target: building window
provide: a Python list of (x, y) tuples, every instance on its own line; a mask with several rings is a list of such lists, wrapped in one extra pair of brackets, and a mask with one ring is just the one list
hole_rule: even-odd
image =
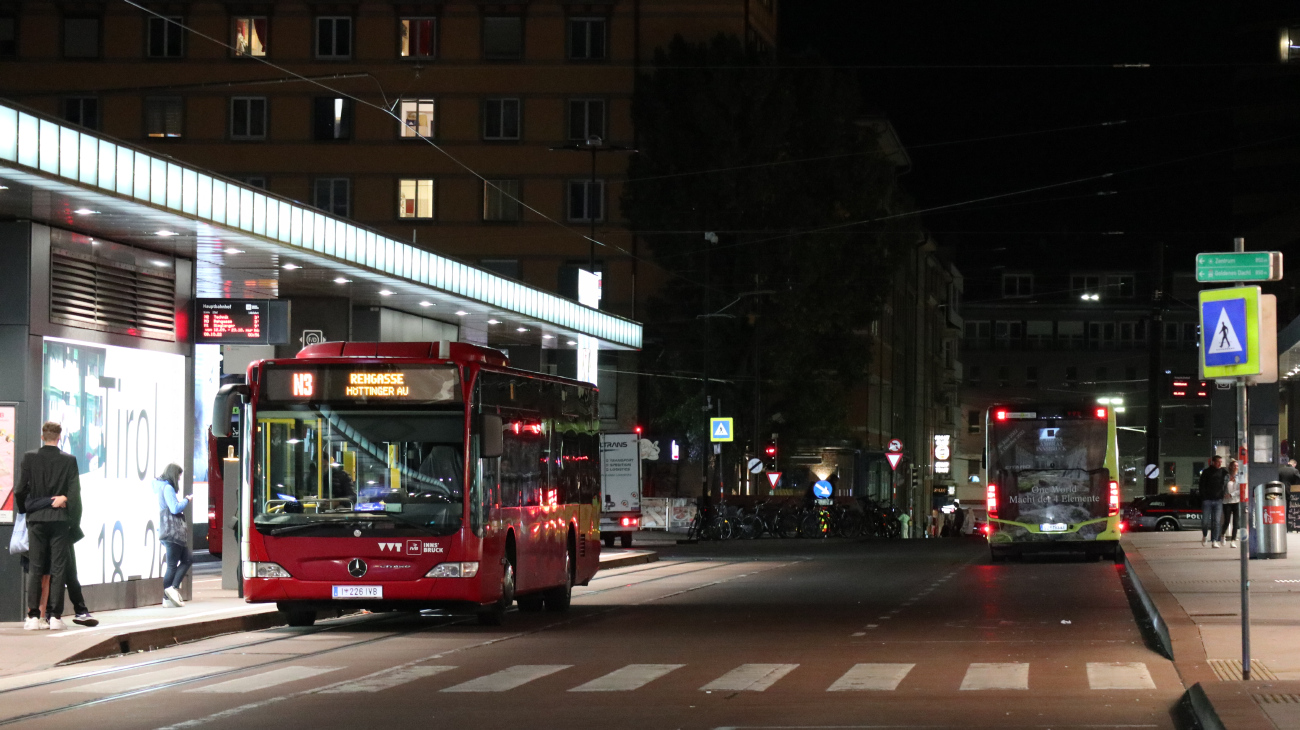
[(266, 139), (267, 115), (267, 100), (263, 97), (233, 97), (231, 101), (231, 118), (230, 127), (232, 140), (262, 140)]
[(63, 19), (64, 50), (63, 55), (67, 58), (98, 58), (100, 54), (100, 18), (67, 18)]
[(437, 23), (437, 18), (402, 18), (400, 27), (401, 43), (399, 51), (401, 57), (431, 59), (436, 57), (437, 47), (436, 43)]
[(986, 349), (989, 345), (991, 337), (991, 323), (988, 321), (965, 321), (965, 348), (973, 350)]
[(519, 279), (520, 275), (520, 267), (518, 259), (485, 259), (480, 262), (480, 268), (487, 270), (502, 276), (514, 279)]
[(521, 219), (520, 180), (486, 180), (484, 186), (483, 221), (504, 222), (518, 221)]
[(981, 430), (981, 418), (982, 412), (973, 409), (967, 412), (967, 423), (968, 433), (979, 433)]
[(979, 386), (981, 382), (981, 366), (973, 365), (967, 368), (967, 377), (968, 383), (972, 386)]
[(1061, 321), (1057, 323), (1057, 341), (1062, 348), (1069, 349), (1081, 349), (1084, 345), (1084, 323), (1081, 321)]
[(147, 54), (149, 58), (181, 58), (184, 54), (183, 44), (184, 34), (181, 17), (177, 16), (164, 17), (150, 16), (147, 20), (147, 33), (148, 37)]
[(1002, 279), (1002, 292), (1004, 297), (1026, 297), (1032, 295), (1033, 283), (1033, 278), (1031, 274), (1003, 274)]
[(343, 140), (350, 139), (351, 133), (352, 99), (340, 97), (315, 97), (314, 102), (313, 125), (315, 139), (320, 141)]
[(352, 18), (348, 17), (327, 16), (316, 18), (316, 57), (320, 59), (348, 59), (352, 56), (351, 45)]
[(1126, 367), (1125, 374), (1125, 379), (1128, 381), (1133, 382), (1137, 381), (1137, 368), (1130, 366)]
[(1036, 388), (1038, 385), (1038, 366), (1026, 366), (1026, 387)]
[(1145, 345), (1146, 337), (1145, 327), (1146, 325), (1145, 321), (1128, 321), (1119, 323), (1119, 339), (1122, 348), (1127, 349), (1141, 348)]
[(350, 181), (346, 178), (318, 178), (314, 181), (313, 192), (313, 206), (332, 214), (343, 217), (349, 216), (350, 210)]
[(1106, 275), (1106, 289), (1108, 295), (1120, 298), (1133, 298), (1135, 294), (1135, 275), (1127, 274), (1121, 275)]
[(1053, 322), (1049, 320), (1031, 321), (1026, 322), (1026, 342), (1029, 348), (1034, 349), (1046, 349), (1050, 346), (1053, 335)]
[(1089, 322), (1088, 327), (1088, 349), (1114, 349), (1116, 345), (1116, 336), (1117, 328), (1115, 322)]
[(1065, 382), (1067, 387), (1074, 387), (1078, 381), (1078, 370), (1077, 366), (1066, 366)]
[(234, 22), (234, 43), (236, 56), (263, 57), (267, 56), (268, 32), (268, 21), (266, 17), (252, 16), (254, 17), (235, 17)]
[(402, 122), (400, 136), (404, 138), (430, 138), (434, 137), (435, 119), (435, 101), (431, 99), (421, 99), (417, 100), (405, 100), (400, 103), (400, 115)]
[(571, 99), (569, 103), (569, 114), (568, 139), (575, 141), (584, 141), (593, 136), (602, 138), (606, 137), (605, 122), (605, 101), (600, 99)]
[(489, 16), (483, 18), (482, 34), (483, 50), (483, 58), (490, 60), (517, 60), (523, 57), (523, 18), (518, 16)]
[(1197, 346), (1199, 342), (1199, 327), (1196, 322), (1183, 323), (1183, 344), (1186, 346)]
[(63, 117), (65, 121), (91, 129), (97, 129), (99, 125), (98, 102), (97, 97), (71, 97), (63, 100)]
[(569, 221), (599, 221), (604, 220), (604, 180), (571, 180), (568, 184), (568, 203), (567, 208)]
[(17, 53), (16, 35), (16, 28), (17, 22), (15, 17), (9, 16), (0, 17), (0, 58), (11, 58), (16, 57)]
[(512, 98), (504, 99), (487, 99), (484, 103), (484, 121), (483, 136), (485, 140), (518, 140), (520, 136), (520, 100)]
[(1164, 342), (1166, 347), (1173, 347), (1178, 344), (1179, 336), (1179, 324), (1174, 322), (1166, 322), (1164, 326)]
[(146, 97), (145, 102), (145, 131), (147, 136), (151, 138), (180, 138), (183, 134), (183, 100), (179, 97)]
[(607, 59), (606, 34), (607, 19), (603, 18), (586, 18), (570, 18), (569, 23), (568, 43), (569, 47), (568, 59), (585, 61), (602, 60)]
[(999, 349), (1010, 349), (1019, 346), (1024, 334), (1024, 323), (1017, 321), (995, 321), (994, 328), (995, 346)]
[(1101, 287), (1101, 276), (1090, 274), (1077, 274), (1070, 277), (1071, 284), (1070, 287), (1073, 293), (1098, 293)]
[(404, 219), (432, 219), (434, 215), (434, 179), (400, 179), (399, 186), (398, 217)]
[(1001, 388), (1009, 387), (1010, 383), (1010, 366), (999, 366), (998, 371), (998, 383)]
[(1096, 385), (1100, 386), (1108, 384), (1109, 378), (1108, 367), (1102, 366), (1095, 369), (1095, 381)]

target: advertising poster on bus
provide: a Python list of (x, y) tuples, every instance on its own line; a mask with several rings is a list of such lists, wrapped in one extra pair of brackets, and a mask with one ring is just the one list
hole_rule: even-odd
[(1098, 420), (1066, 421), (1037, 420), (998, 424), (998, 434), (990, 468), (990, 478), (999, 480), (1006, 498), (999, 515), (1004, 520), (1034, 524), (1077, 524), (1106, 514), (1105, 491), (1107, 476), (1105, 468), (1096, 468), (1104, 463), (1106, 422)]
[(88, 585), (159, 576), (158, 503), (152, 491), (152, 480), (170, 463), (185, 464), (185, 359), (178, 355), (50, 338), (45, 338), (43, 361), (42, 420), (59, 422), (63, 427), (60, 448), (78, 458), (83, 509), (81, 528), (86, 536), (75, 545), (80, 582)]

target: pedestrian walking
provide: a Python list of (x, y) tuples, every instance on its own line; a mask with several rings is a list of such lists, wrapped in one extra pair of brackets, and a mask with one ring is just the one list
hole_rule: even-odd
[(958, 502), (954, 515), (954, 536), (960, 536), (968, 533), (965, 529), (966, 518), (965, 511)]
[(190, 527), (184, 515), (190, 499), (178, 496), (183, 469), (174, 463), (168, 465), (160, 476), (155, 479), (154, 488), (160, 511), (160, 525), (159, 538), (165, 550), (164, 591), (164, 604), (169, 607), (182, 607), (184, 603), (179, 588), (192, 563)]
[(1294, 459), (1288, 459), (1283, 466), (1279, 469), (1278, 480), (1287, 485), (1300, 485), (1300, 470), (1297, 469), (1297, 461)]
[(1237, 540), (1237, 534), (1241, 520), (1240, 507), (1240, 502), (1243, 486), (1240, 482), (1240, 463), (1233, 458), (1228, 465), (1223, 502), (1223, 529), (1222, 533), (1225, 541), (1229, 547), (1239, 547)]
[[(26, 517), (29, 542), (29, 570), (26, 581), (27, 597), (27, 617), (24, 623), (24, 630), (63, 630), (67, 626), (62, 620), (64, 590), (68, 573), (68, 558), (72, 550), (72, 526), (79, 526), (82, 512), (78, 464), (75, 457), (60, 450), (57, 445), (61, 436), (61, 424), (46, 421), (42, 426), (42, 446), (37, 450), (25, 453), (22, 460), (19, 482), (14, 494), (14, 507)], [(30, 499), (40, 504), (45, 499), (49, 500), (49, 507), (28, 514), (27, 507)], [(48, 601), (42, 601), (44, 576), (49, 576)], [(42, 619), (42, 608), (46, 611), (46, 618)]]
[(1211, 465), (1201, 472), (1198, 488), (1202, 503), (1202, 546), (1208, 543), (1211, 548), (1220, 548), (1224, 498), (1228, 473), (1224, 467), (1222, 457), (1216, 454), (1211, 458)]

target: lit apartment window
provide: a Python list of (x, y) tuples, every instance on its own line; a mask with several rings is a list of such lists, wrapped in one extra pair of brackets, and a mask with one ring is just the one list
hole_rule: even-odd
[(520, 99), (487, 99), (484, 103), (484, 127), (483, 136), (485, 140), (516, 140), (520, 138)]
[(184, 30), (181, 24), (184, 20), (178, 16), (165, 17), (149, 16), (147, 20), (147, 33), (148, 37), (147, 54), (149, 58), (181, 58), (184, 54), (183, 44)]
[(180, 138), (183, 134), (183, 99), (179, 97), (146, 97), (145, 102), (145, 134), (151, 138)]
[(318, 178), (314, 181), (313, 192), (313, 205), (320, 209), (338, 216), (348, 216), (350, 211), (350, 181), (346, 178)]
[(63, 117), (65, 121), (91, 129), (97, 129), (99, 124), (98, 101), (96, 97), (70, 97), (63, 100)]
[(352, 99), (340, 97), (315, 97), (313, 108), (313, 129), (314, 139), (321, 141), (344, 140), (350, 139), (351, 133)]
[(489, 180), (484, 182), (484, 194), (483, 221), (517, 221), (521, 219), (521, 189), (519, 180)]
[(231, 118), (230, 127), (232, 140), (264, 140), (266, 136), (267, 99), (263, 97), (233, 97), (231, 101)]
[(431, 99), (420, 99), (416, 100), (403, 100), (399, 106), (399, 111), (402, 122), (400, 136), (404, 138), (414, 138), (421, 137), (430, 138), (434, 137), (435, 115), (435, 101)]
[(400, 53), (402, 57), (431, 59), (436, 57), (437, 47), (436, 43), (437, 23), (437, 18), (402, 18), (400, 28), (401, 40)]
[(398, 217), (405, 219), (430, 219), (434, 217), (434, 179), (400, 179), (398, 189)]
[(320, 59), (347, 59), (351, 57), (351, 43), (352, 21), (351, 17), (326, 16), (316, 18), (316, 57)]
[(100, 19), (92, 17), (82, 17), (78, 18), (63, 18), (63, 55), (67, 58), (98, 58), (100, 54)]
[(604, 180), (569, 180), (567, 199), (568, 221), (588, 221), (595, 220), (599, 221), (604, 219)]
[(1029, 274), (1011, 274), (1009, 273), (1002, 276), (1002, 292), (1004, 297), (1026, 297), (1032, 295), (1033, 285), (1033, 277)]
[(518, 16), (488, 16), (483, 18), (483, 55), (486, 60), (517, 60), (523, 57), (523, 18)]
[(17, 22), (15, 17), (9, 16), (2, 16), (0, 19), (0, 58), (11, 58), (16, 57), (17, 53), (16, 35), (16, 28)]
[(606, 40), (606, 30), (607, 22), (605, 18), (586, 18), (570, 18), (568, 27), (569, 59), (586, 61), (597, 60), (603, 60), (607, 57)]
[(604, 138), (606, 134), (605, 127), (605, 101), (601, 99), (571, 99), (569, 103), (569, 121), (568, 140), (584, 141), (593, 136)]
[(266, 17), (258, 16), (246, 16), (234, 18), (234, 43), (236, 56), (263, 57), (267, 55), (268, 33), (268, 21)]

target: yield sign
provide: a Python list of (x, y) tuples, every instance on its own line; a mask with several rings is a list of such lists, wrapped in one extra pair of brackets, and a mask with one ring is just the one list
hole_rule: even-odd
[(772, 489), (776, 488), (780, 481), (782, 474), (781, 472), (767, 472), (766, 475), (770, 483)]
[(885, 456), (892, 469), (896, 470), (899, 463), (902, 457), (902, 453), (887, 453)]

